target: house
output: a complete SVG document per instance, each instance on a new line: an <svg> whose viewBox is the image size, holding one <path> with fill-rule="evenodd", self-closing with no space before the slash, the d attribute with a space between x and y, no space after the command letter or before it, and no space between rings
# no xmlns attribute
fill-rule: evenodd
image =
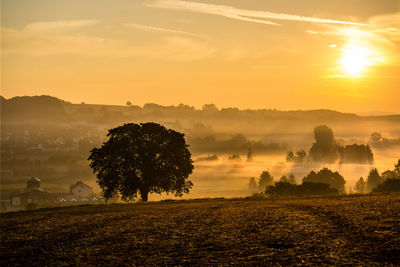
<svg viewBox="0 0 400 267"><path fill-rule="evenodd" d="M93 194L92 188L84 183L80 181L78 181L78 182L70 186L70 193L74 195L75 197L80 198L86 198L92 196Z"/></svg>
<svg viewBox="0 0 400 267"><path fill-rule="evenodd" d="M11 206L16 207L22 207L26 206L31 203L39 205L44 204L56 203L56 195L50 192L44 190L40 188L41 180L37 178L32 178L27 181L27 187L23 190L19 192L15 192L11 194Z"/></svg>

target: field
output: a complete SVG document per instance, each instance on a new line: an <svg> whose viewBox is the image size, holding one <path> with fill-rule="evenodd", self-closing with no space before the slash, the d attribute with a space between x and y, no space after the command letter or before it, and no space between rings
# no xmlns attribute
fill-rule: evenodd
<svg viewBox="0 0 400 267"><path fill-rule="evenodd" d="M0 214L1 244L1 266L22 265L52 265L56 266L65 265L209 265L246 264L285 265L390 265L400 264L400 194L386 196L358 196L319 198L261 200L245 199L220 199L180 201L171 201L117 205L86 206L4 214Z"/></svg>

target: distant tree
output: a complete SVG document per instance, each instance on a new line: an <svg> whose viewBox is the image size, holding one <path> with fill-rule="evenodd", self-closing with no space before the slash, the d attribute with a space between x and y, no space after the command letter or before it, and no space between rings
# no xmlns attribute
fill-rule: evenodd
<svg viewBox="0 0 400 267"><path fill-rule="evenodd" d="M297 151L295 155L292 151L287 152L286 161L289 162L294 162L301 163L305 161L307 155L305 151L303 150L299 150L301 151Z"/></svg>
<svg viewBox="0 0 400 267"><path fill-rule="evenodd" d="M294 157L295 157L293 152L292 151L288 151L287 153L286 160L288 162L293 162L294 161Z"/></svg>
<svg viewBox="0 0 400 267"><path fill-rule="evenodd" d="M280 178L279 182L284 182L292 184L296 184L296 180L294 175L293 174L289 174L288 176L285 175Z"/></svg>
<svg viewBox="0 0 400 267"><path fill-rule="evenodd" d="M336 195L340 192L337 189L333 188L328 184L322 183L305 182L298 186L298 190L301 195L304 196L323 195Z"/></svg>
<svg viewBox="0 0 400 267"><path fill-rule="evenodd" d="M379 174L378 170L376 168L372 168L374 169L371 169L368 175L367 180L367 189L368 191L372 191L380 182L381 184L382 179L380 175Z"/></svg>
<svg viewBox="0 0 400 267"><path fill-rule="evenodd" d="M219 159L217 154L211 154L213 155L209 155L197 158L196 161L218 161L218 159Z"/></svg>
<svg viewBox="0 0 400 267"><path fill-rule="evenodd" d="M347 145L343 147L342 146L338 146L341 159L340 163L353 163L368 164L372 164L374 159L373 158L373 154L368 144L367 146L363 145L354 144L352 145Z"/></svg>
<svg viewBox="0 0 400 267"><path fill-rule="evenodd" d="M400 178L397 174L396 171L392 170L388 170L384 171L381 175L382 181L384 181L390 179L396 179Z"/></svg>
<svg viewBox="0 0 400 267"><path fill-rule="evenodd" d="M178 196L182 196L183 193L188 193L193 184L188 180L188 176L192 173L193 167L191 156L183 134L166 128L161 125L154 123L145 123L139 124L129 123L110 130L108 134L109 140L104 143L100 148L93 148L89 157L90 165L97 177L97 182L104 193L104 197L107 199L118 193L124 201L135 199L139 193L143 201L148 201L148 193L154 193L171 192Z"/></svg>
<svg viewBox="0 0 400 267"><path fill-rule="evenodd" d="M366 192L367 186L366 182L364 181L363 177L360 177L355 186L354 189L357 193L361 193L362 194Z"/></svg>
<svg viewBox="0 0 400 267"><path fill-rule="evenodd" d="M265 192L266 194L275 197L282 197L293 196L297 195L298 191L297 190L297 186L293 184L286 182L279 181L272 185L267 186Z"/></svg>
<svg viewBox="0 0 400 267"><path fill-rule="evenodd" d="M275 183L275 185L271 185L267 187L265 193L270 196L275 197L299 196L327 195L333 195L338 194L338 190L330 187L328 184L321 183L305 182L300 185L297 185L286 182L280 182Z"/></svg>
<svg viewBox="0 0 400 267"><path fill-rule="evenodd" d="M230 161L241 161L241 159L240 155L236 154L234 154L228 157L229 162Z"/></svg>
<svg viewBox="0 0 400 267"><path fill-rule="evenodd" d="M249 180L248 189L251 191L256 191L258 188L258 186L255 178L253 177L252 176Z"/></svg>
<svg viewBox="0 0 400 267"><path fill-rule="evenodd" d="M324 183L330 185L330 187L337 189L339 193L344 193L344 186L346 182L342 175L341 176L338 172L334 172L325 167L325 168L321 169L318 173L311 171L307 176L303 178L303 183L307 182L320 183Z"/></svg>
<svg viewBox="0 0 400 267"><path fill-rule="evenodd" d="M384 180L393 179L400 179L400 160L394 165L394 169L392 170L386 170L386 171L382 173L381 177L384 182Z"/></svg>
<svg viewBox="0 0 400 267"><path fill-rule="evenodd" d="M371 134L369 142L370 145L375 148L380 148L380 149L389 147L390 145L390 140L386 138L383 137L381 133L380 133L375 132Z"/></svg>
<svg viewBox="0 0 400 267"><path fill-rule="evenodd" d="M333 163L339 158L339 154L338 147L335 141L332 129L324 125L322 126L317 126L314 130L314 134L315 142L312 146L309 152L309 157L310 155L311 160L319 162Z"/></svg>
<svg viewBox="0 0 400 267"><path fill-rule="evenodd" d="M247 162L252 162L253 160L253 153L251 148L249 148L247 155Z"/></svg>
<svg viewBox="0 0 400 267"><path fill-rule="evenodd" d="M296 156L297 162L304 162L306 158L307 154L304 150L301 150L296 152Z"/></svg>
<svg viewBox="0 0 400 267"><path fill-rule="evenodd" d="M273 183L273 176L267 171L263 171L260 175L258 183L259 189L259 191L264 191L268 185L272 185Z"/></svg>
<svg viewBox="0 0 400 267"><path fill-rule="evenodd" d="M395 163L395 166L394 170L398 177L400 177L400 158L397 163L396 165Z"/></svg>
<svg viewBox="0 0 400 267"><path fill-rule="evenodd" d="M375 187L372 192L375 193L389 193L400 192L400 179L388 179L383 182Z"/></svg>
<svg viewBox="0 0 400 267"><path fill-rule="evenodd" d="M132 106L132 103L129 101L127 101L126 104L128 106Z"/></svg>
<svg viewBox="0 0 400 267"><path fill-rule="evenodd" d="M219 111L216 105L214 104L205 104L204 106L203 104L202 110L208 112L217 112Z"/></svg>

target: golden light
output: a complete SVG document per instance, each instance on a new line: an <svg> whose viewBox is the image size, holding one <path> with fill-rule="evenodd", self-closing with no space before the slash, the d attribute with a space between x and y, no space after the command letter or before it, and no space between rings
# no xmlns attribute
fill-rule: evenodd
<svg viewBox="0 0 400 267"><path fill-rule="evenodd" d="M351 29L347 29L345 32L349 39L347 43L341 48L342 54L341 59L339 63L341 72L343 77L350 77L354 78L359 77L363 77L370 67L378 64L383 62L383 55L378 48L373 46L368 40L368 33L358 30Z"/></svg>
<svg viewBox="0 0 400 267"><path fill-rule="evenodd" d="M366 67L373 65L373 60L370 59L369 56L371 54L368 50L362 47L352 46L344 49L343 52L342 58L340 62L342 68L346 74L352 77L356 77L361 75L366 69Z"/></svg>

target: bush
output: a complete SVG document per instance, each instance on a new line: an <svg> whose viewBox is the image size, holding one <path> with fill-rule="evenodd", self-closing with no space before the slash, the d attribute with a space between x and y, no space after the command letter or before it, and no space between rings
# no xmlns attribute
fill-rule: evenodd
<svg viewBox="0 0 400 267"><path fill-rule="evenodd" d="M383 182L384 183L379 184L376 188L374 188L372 192L375 193L389 193L400 192L400 179L388 179Z"/></svg>
<svg viewBox="0 0 400 267"><path fill-rule="evenodd" d="M330 185L330 187L337 189L340 193L344 193L344 186L346 182L342 175L341 176L338 172L334 172L326 168L322 168L319 172L315 173L314 171L311 171L307 176L303 178L303 183L309 182L314 183L321 183Z"/></svg>
<svg viewBox="0 0 400 267"><path fill-rule="evenodd" d="M274 184L276 185L271 185L266 188L266 194L276 197L287 196L293 196L297 195L298 191L298 186L290 183L288 182L278 182Z"/></svg>
<svg viewBox="0 0 400 267"><path fill-rule="evenodd" d="M330 187L330 185L322 183L305 182L299 186L299 190L301 194L302 195L306 196L319 195L336 195L339 193L337 189L333 188Z"/></svg>
<svg viewBox="0 0 400 267"><path fill-rule="evenodd" d="M329 195L338 195L338 190L330 187L328 184L319 183L305 182L303 184L299 185L292 184L288 182L278 182L272 186L268 186L266 190L266 194L275 197L299 196L306 196Z"/></svg>

